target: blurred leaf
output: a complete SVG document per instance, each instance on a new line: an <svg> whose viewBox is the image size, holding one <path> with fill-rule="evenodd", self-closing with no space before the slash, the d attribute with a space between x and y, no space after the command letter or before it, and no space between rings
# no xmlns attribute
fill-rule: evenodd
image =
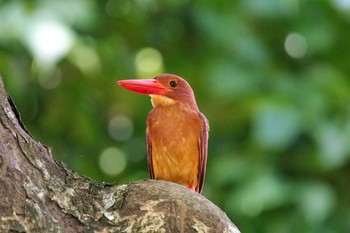
<svg viewBox="0 0 350 233"><path fill-rule="evenodd" d="M312 225L316 225L321 223L331 214L334 209L336 203L336 199L335 194L333 190L329 185L318 182L302 182L302 184L297 188L298 192L295 198L299 207L301 211L308 223Z"/></svg>
<svg viewBox="0 0 350 233"><path fill-rule="evenodd" d="M263 147L268 149L277 150L281 150L291 146L294 141L301 131L300 117L296 109L292 108L291 106L287 106L280 104L266 101L257 106L255 114L253 135L257 142Z"/></svg>

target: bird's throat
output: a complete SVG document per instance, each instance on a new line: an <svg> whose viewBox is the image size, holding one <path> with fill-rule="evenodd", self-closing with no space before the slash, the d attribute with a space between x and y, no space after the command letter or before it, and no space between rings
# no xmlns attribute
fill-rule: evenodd
<svg viewBox="0 0 350 233"><path fill-rule="evenodd" d="M172 99L165 96L159 95L150 95L151 99L151 102L153 107L162 106L168 106L173 105L176 101Z"/></svg>

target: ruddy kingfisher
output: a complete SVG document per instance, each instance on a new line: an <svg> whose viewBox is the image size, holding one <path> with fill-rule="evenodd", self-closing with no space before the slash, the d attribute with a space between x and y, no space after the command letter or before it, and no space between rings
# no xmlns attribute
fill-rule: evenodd
<svg viewBox="0 0 350 233"><path fill-rule="evenodd" d="M161 74L152 79L122 80L117 82L121 87L134 92L150 96L153 107L148 116L147 121L146 135L148 168L151 179L171 181L188 187L191 189L201 193L203 188L206 170L209 124L205 116L199 111L192 88L184 79L176 75L170 74Z"/></svg>

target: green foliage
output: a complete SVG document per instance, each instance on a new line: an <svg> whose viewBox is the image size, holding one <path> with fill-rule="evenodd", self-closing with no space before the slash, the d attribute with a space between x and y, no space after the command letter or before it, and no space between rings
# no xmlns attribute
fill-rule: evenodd
<svg viewBox="0 0 350 233"><path fill-rule="evenodd" d="M208 118L211 126L208 164L204 195L222 208L244 233L304 232L350 232L350 116L349 112L350 94L350 46L349 39L350 1L292 1L288 0L238 1L110 0L106 1L76 0L53 0L21 1L0 1L0 72L4 77L6 86L19 108L25 123L36 139L52 147L56 159L64 162L70 168L101 182L115 182L119 184L148 177L146 161L145 136L145 121L151 106L148 97L132 94L116 86L115 80L139 77L149 78L161 73L175 73L187 79L194 89L200 109Z"/></svg>

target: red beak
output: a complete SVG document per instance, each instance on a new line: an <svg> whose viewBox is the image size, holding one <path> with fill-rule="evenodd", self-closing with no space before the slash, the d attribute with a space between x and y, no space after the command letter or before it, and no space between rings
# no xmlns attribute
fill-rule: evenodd
<svg viewBox="0 0 350 233"><path fill-rule="evenodd" d="M166 88L161 84L154 79L141 79L139 80L123 80L117 81L117 84L122 87L126 89L140 94L149 95L154 94L159 95L163 95L166 90Z"/></svg>

